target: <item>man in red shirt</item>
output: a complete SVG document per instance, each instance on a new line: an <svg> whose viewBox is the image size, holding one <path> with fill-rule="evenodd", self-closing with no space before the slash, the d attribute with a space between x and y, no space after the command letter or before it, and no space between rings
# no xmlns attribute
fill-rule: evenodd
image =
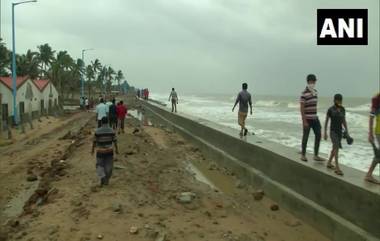
<svg viewBox="0 0 380 241"><path fill-rule="evenodd" d="M124 104L123 101L120 101L117 106L116 109L117 116L118 122L118 134L120 134L120 132L124 133L124 122L127 112L127 108Z"/></svg>

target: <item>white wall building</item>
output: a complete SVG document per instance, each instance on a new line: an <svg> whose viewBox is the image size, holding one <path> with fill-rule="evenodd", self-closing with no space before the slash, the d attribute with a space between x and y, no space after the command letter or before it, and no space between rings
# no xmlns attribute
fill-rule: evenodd
<svg viewBox="0 0 380 241"><path fill-rule="evenodd" d="M58 105L58 93L55 88L53 84L48 80L31 80L29 77L26 76L22 77L17 77L16 83L17 89L16 101L17 105L17 114L20 118L20 114L27 113L40 113L46 111L55 107ZM1 97L2 119L7 120L8 116L13 116L13 108L12 77L0 77L0 91Z"/></svg>

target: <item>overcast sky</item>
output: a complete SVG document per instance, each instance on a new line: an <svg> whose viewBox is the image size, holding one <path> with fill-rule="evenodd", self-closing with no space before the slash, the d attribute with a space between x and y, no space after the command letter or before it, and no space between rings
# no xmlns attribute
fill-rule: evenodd
<svg viewBox="0 0 380 241"><path fill-rule="evenodd" d="M16 6L16 32L17 52L25 52L28 48L35 49L37 45L48 43L56 50L68 50L72 56L78 58L83 48L93 48L97 50L86 53L86 62L99 58L102 63L112 65L116 70L121 69L130 83L138 87L148 87L154 92L168 92L171 87L176 87L179 93L234 93L239 90L243 81L249 83L249 89L253 94L298 95L305 86L305 76L309 73L315 73L318 79L317 88L322 96L330 96L339 91L346 96L372 96L379 88L379 0L206 0L40 0L36 3ZM369 46L316 46L316 13L318 8L369 8ZM2 4L2 36L10 48L11 41L11 0L0 0Z"/></svg>

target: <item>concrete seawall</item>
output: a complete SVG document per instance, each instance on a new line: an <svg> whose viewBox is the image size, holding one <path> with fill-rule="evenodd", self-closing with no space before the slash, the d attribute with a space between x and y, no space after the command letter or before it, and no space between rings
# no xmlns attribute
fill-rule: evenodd
<svg viewBox="0 0 380 241"><path fill-rule="evenodd" d="M195 143L207 155L219 160L219 164L227 167L235 172L237 177L247 183L264 189L268 196L277 201L282 206L318 229L333 240L345 241L352 240L380 240L380 187L364 183L363 179L364 173L348 167L343 167L344 177L337 176L325 168L324 163L316 163L312 162L306 163L300 162L297 150L283 146L255 136L250 136L243 140L238 137L237 131L205 120L181 114L173 114L157 104L140 101L147 113L156 119L172 126L184 136Z"/></svg>

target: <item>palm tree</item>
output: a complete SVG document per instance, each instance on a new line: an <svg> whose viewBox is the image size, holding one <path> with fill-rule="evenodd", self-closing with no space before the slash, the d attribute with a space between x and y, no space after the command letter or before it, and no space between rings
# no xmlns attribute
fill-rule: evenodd
<svg viewBox="0 0 380 241"><path fill-rule="evenodd" d="M102 87L100 80L99 75L102 68L102 66L99 60L100 59L94 59L96 60L91 62L93 71L94 73L95 86L99 89L101 89L101 85Z"/></svg>
<svg viewBox="0 0 380 241"><path fill-rule="evenodd" d="M17 75L21 76L25 76L27 75L31 77L33 79L37 78L39 74L38 61L38 53L30 50L28 50L26 54L20 55L16 55L16 71Z"/></svg>
<svg viewBox="0 0 380 241"><path fill-rule="evenodd" d="M112 83L113 79L114 81L114 75L116 74L114 70L110 65L107 69L106 75L107 79L107 84L106 84L108 92L109 95L111 93Z"/></svg>
<svg viewBox="0 0 380 241"><path fill-rule="evenodd" d="M91 95L92 81L94 78L95 80L95 73L92 65L88 65L86 68L85 73L87 80L88 92L88 96L90 99Z"/></svg>
<svg viewBox="0 0 380 241"><path fill-rule="evenodd" d="M0 37L0 76L5 76L9 74L9 70L11 62L10 54L11 55L10 51L6 48L4 43Z"/></svg>
<svg viewBox="0 0 380 241"><path fill-rule="evenodd" d="M39 51L39 58L41 66L41 75L46 77L48 68L49 68L54 60L54 56L55 50L54 52L47 42L46 44L40 45L37 47Z"/></svg>
<svg viewBox="0 0 380 241"><path fill-rule="evenodd" d="M71 92L77 85L79 88L80 73L81 75L80 68L80 62L79 60L75 63L71 56L65 51L59 51L56 58L51 65L50 77L53 82L58 88L61 98L65 97L64 96L65 90L66 90L67 95L71 89Z"/></svg>
<svg viewBox="0 0 380 241"><path fill-rule="evenodd" d="M119 70L116 75L115 78L117 81L117 83L119 91L121 91L121 87L120 84L121 80L125 79L124 78L124 76L121 70Z"/></svg>

